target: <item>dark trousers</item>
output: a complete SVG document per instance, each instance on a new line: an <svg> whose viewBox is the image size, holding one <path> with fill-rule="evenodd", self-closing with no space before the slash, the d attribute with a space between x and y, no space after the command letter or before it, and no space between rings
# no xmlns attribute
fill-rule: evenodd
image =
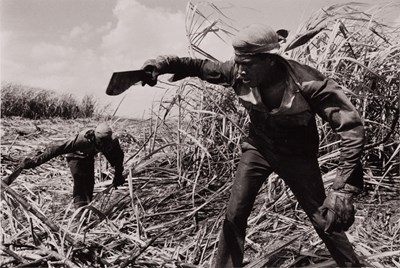
<svg viewBox="0 0 400 268"><path fill-rule="evenodd" d="M74 203L76 207L80 207L89 204L93 197L94 181L94 158L86 158L84 159L68 159L68 165L70 169L73 179L74 183L73 188L73 193Z"/></svg>
<svg viewBox="0 0 400 268"><path fill-rule="evenodd" d="M215 267L219 268L224 267L242 267L243 256L244 252L244 243L248 217L251 212L258 192L263 183L272 172L276 172L285 182L290 188L296 197L300 205L305 211L318 234L327 247L338 266L343 267L359 266L358 261L353 249L344 232L334 232L329 235L324 232L325 221L318 209L322 204L326 196L318 163L316 158L267 156L268 160L257 149L248 149L243 152L232 188L230 197L219 241Z"/></svg>

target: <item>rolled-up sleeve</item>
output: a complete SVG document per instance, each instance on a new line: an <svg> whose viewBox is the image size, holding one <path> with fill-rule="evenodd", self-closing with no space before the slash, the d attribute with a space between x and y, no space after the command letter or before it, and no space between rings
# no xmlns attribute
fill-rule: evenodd
<svg viewBox="0 0 400 268"><path fill-rule="evenodd" d="M305 94L313 110L324 120L329 123L331 127L336 133L340 135L341 141L341 150L336 179L333 185L333 189L340 189L344 187L348 184L353 191L360 192L363 187L363 175L361 163L361 157L364 144L364 126L357 110L346 95L341 87L334 81L330 79L326 79L322 81L312 81L303 83Z"/></svg>

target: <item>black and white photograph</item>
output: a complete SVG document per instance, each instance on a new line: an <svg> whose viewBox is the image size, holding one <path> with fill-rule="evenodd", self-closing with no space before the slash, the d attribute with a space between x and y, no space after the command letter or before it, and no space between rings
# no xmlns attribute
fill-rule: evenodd
<svg viewBox="0 0 400 268"><path fill-rule="evenodd" d="M248 0L0 0L0 40L1 116L0 128L1 190L0 267L97 268L190 268L349 267L400 268L400 2L396 0Z"/></svg>

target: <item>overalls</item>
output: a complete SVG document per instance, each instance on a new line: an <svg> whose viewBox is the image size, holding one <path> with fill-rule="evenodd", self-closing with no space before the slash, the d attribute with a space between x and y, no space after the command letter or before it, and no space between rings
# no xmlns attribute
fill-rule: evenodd
<svg viewBox="0 0 400 268"><path fill-rule="evenodd" d="M73 185L73 196L74 206L79 207L84 206L90 203L93 197L94 186L95 182L94 165L94 160L95 154L85 155L80 155L81 152L77 152L73 153L67 154L67 162L70 169L74 184Z"/></svg>
<svg viewBox="0 0 400 268"><path fill-rule="evenodd" d="M242 147L243 151L233 184L220 237L216 262L216 268L227 267L242 267L247 222L260 187L272 172L277 173L290 188L305 211L318 234L326 245L336 263L340 266L360 266L353 249L344 232L334 232L329 235L324 232L325 221L318 209L323 203L326 196L317 159L319 139L315 118L316 113L341 137L341 152L335 181L332 188L338 190L348 183L361 191L363 182L360 160L364 142L364 127L358 112L337 83L330 79L326 79L320 72L313 68L294 61L281 58L281 63L285 65L288 72L283 99L279 108L271 111L264 105L261 98L260 89L247 87L239 80L238 67L233 60L223 62L172 56L160 56L155 60L159 74L170 73L175 74L169 81L176 81L189 76L194 76L214 84L232 87L242 103L248 111L251 120L249 137Z"/></svg>
<svg viewBox="0 0 400 268"><path fill-rule="evenodd" d="M257 91L253 89L244 94L242 90L235 90L244 106L248 109L251 121L249 140L242 145L242 154L233 184L220 237L215 267L242 267L247 221L252 209L258 192L270 174L274 172L280 176L290 188L296 197L300 205L305 211L318 234L325 243L333 258L342 268L347 265L358 266L358 260L344 232L333 232L330 236L324 232L325 221L318 208L322 205L325 198L325 191L317 159L318 145L318 135L314 116L309 106L302 95L299 86L289 77L281 106L277 109L269 112L260 102Z"/></svg>

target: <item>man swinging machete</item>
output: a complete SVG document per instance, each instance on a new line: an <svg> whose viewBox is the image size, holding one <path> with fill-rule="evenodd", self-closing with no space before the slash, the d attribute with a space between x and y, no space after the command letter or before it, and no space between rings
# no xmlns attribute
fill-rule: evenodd
<svg viewBox="0 0 400 268"><path fill-rule="evenodd" d="M141 71L122 74L122 78L131 75L132 82L136 83L142 79L142 84L156 85L159 75L171 73L173 82L187 77L197 77L210 83L223 85L234 90L241 103L247 110L251 120L248 138L242 145L242 154L233 184L218 245L215 267L242 267L247 224L247 220L251 212L258 192L265 181L272 172L277 173L290 188L339 267L360 267L361 264L345 233L355 221L353 198L363 190L363 173L360 159L364 143L364 126L359 114L342 89L335 81L326 77L314 68L283 57L279 52L281 36L268 26L261 24L253 24L241 30L233 39L234 59L224 62L216 62L205 59L171 56L159 56L144 63ZM319 137L316 122L316 115L322 118L341 137L341 151L336 177L331 190L326 195L318 162ZM108 94L118 94L133 85L124 80L121 85L115 80L108 89Z"/></svg>

